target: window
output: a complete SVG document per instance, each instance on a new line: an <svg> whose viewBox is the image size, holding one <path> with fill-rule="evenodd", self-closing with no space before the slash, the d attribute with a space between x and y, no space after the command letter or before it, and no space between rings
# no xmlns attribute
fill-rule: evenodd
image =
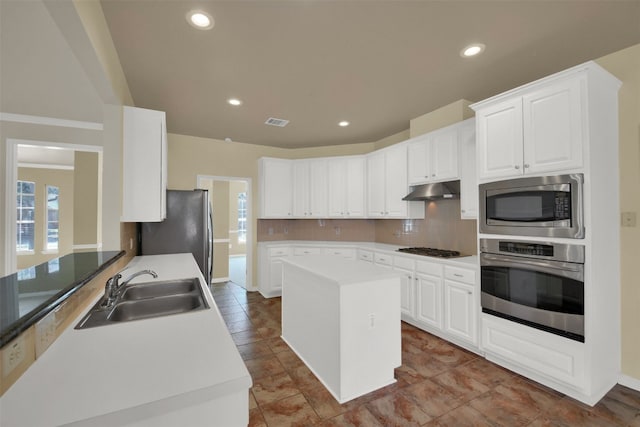
<svg viewBox="0 0 640 427"><path fill-rule="evenodd" d="M35 208L35 183L27 181L17 181L17 240L16 252L30 252L34 250L34 230Z"/></svg>
<svg viewBox="0 0 640 427"><path fill-rule="evenodd" d="M50 251L58 251L59 235L59 188L55 186L47 186L46 189L47 198L46 209L47 209L46 216L47 220L46 225L46 237L45 250Z"/></svg>
<svg viewBox="0 0 640 427"><path fill-rule="evenodd" d="M246 192L242 192L238 194L238 242L246 242L246 221L247 207L246 209L247 197Z"/></svg>

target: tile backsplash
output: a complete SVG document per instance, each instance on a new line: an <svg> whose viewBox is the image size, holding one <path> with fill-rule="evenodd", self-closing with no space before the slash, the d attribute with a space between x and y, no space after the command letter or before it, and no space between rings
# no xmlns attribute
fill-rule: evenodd
<svg viewBox="0 0 640 427"><path fill-rule="evenodd" d="M257 241L299 240L340 241L361 241L385 243L402 246L421 246L457 250L466 255L473 255L477 253L476 237L477 229L477 220L460 220L460 200L440 200L427 202L425 219L405 220L382 219L378 220L367 219L355 220L330 219L316 220L293 219L273 220L258 220Z"/></svg>

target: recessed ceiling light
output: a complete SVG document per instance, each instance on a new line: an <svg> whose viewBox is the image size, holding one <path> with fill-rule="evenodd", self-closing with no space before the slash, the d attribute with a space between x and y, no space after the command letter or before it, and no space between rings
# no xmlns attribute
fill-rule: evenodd
<svg viewBox="0 0 640 427"><path fill-rule="evenodd" d="M186 17L189 24L198 29L207 30L213 28L214 24L214 21L210 14L200 10L194 10L187 13Z"/></svg>
<svg viewBox="0 0 640 427"><path fill-rule="evenodd" d="M480 43L475 43L477 44L472 44L466 47L461 51L460 55L463 57L472 57L477 55L481 53L485 50L485 45Z"/></svg>
<svg viewBox="0 0 640 427"><path fill-rule="evenodd" d="M350 125L350 122L346 121L341 121L337 124L341 127L346 127Z"/></svg>
<svg viewBox="0 0 640 427"><path fill-rule="evenodd" d="M227 100L228 103L233 106L238 106L242 104L242 101L238 99L234 98L232 98Z"/></svg>

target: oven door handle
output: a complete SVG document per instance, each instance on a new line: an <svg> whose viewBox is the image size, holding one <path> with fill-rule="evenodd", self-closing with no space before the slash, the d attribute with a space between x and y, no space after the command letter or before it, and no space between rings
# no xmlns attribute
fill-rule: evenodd
<svg viewBox="0 0 640 427"><path fill-rule="evenodd" d="M546 260L523 259L509 256L482 253L480 257L480 263L481 267L488 266L505 267L509 268L514 267L570 278L582 282L584 281L584 265L580 264Z"/></svg>

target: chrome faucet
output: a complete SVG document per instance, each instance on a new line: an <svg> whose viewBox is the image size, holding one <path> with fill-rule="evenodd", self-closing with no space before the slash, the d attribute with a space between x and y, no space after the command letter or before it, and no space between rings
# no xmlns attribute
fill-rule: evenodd
<svg viewBox="0 0 640 427"><path fill-rule="evenodd" d="M122 291L130 281L139 276L144 274L148 274L155 278L159 277L156 272L152 270L142 270L132 274L120 284L119 281L122 277L122 271L109 278L106 283L105 288L104 300L101 306L109 308L112 306L120 295Z"/></svg>

